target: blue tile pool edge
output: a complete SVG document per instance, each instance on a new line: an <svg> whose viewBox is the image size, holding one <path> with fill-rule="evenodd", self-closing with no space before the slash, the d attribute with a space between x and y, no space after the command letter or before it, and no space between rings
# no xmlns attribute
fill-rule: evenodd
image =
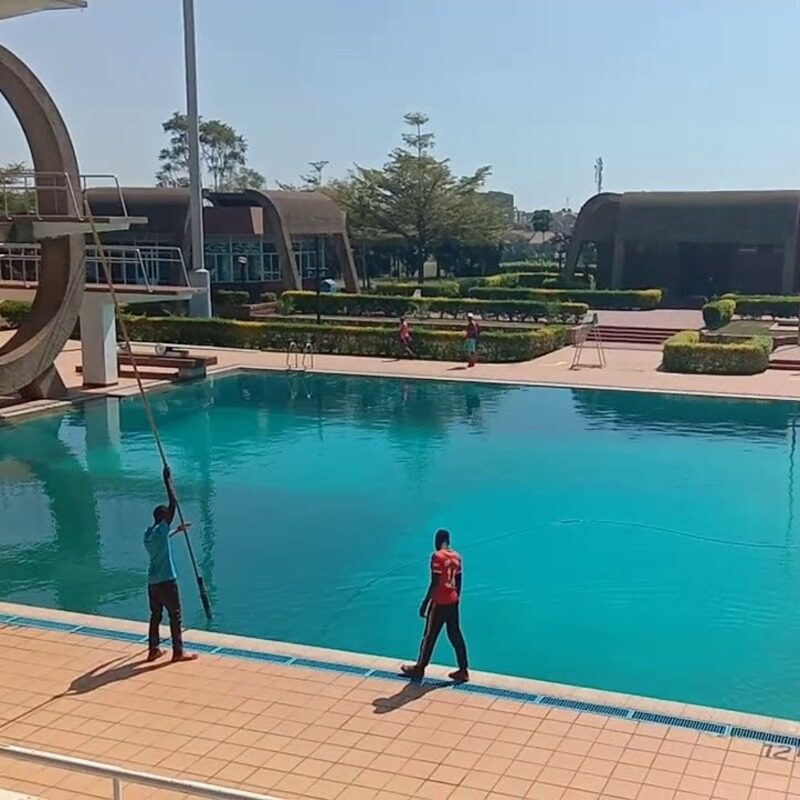
<svg viewBox="0 0 800 800"><path fill-rule="evenodd" d="M601 703L479 684L473 682L460 684L436 678L423 678L420 685L444 688L453 691L547 707L687 729L714 735L789 746L800 749L800 736L699 719ZM265 662L354 676L407 683L408 678L399 673L388 670L299 656L292 656L238 647L218 646L186 640L183 645L188 650L232 658ZM147 644L147 635L89 625L74 624L29 616L0 613L0 625L5 625L102 638L127 643Z"/></svg>

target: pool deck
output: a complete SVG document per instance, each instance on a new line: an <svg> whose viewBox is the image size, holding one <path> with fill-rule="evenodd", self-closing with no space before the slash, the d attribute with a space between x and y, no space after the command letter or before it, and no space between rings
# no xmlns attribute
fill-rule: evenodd
<svg viewBox="0 0 800 800"><path fill-rule="evenodd" d="M717 376L672 374L659 371L661 352L647 349L612 347L605 348L607 364L603 369L589 366L571 370L574 348L568 347L532 361L509 364L480 364L469 370L464 364L450 362L343 356L315 356L314 371L319 372L416 379L460 380L535 385L691 394L767 399L800 399L800 373L788 371L770 371L754 376ZM219 365L209 370L209 374L221 374L236 369L286 370L286 355L282 353L201 347L191 347L192 351L217 356ZM133 378L123 378L116 386L84 390L75 368L81 361L80 343L70 341L55 362L75 401L97 396L123 396L137 391ZM24 403L0 396L0 420L64 407L64 403L57 401L37 401ZM587 345L583 358L584 363L593 364L597 351ZM148 388L171 384L167 381L149 380L144 382Z"/></svg>
<svg viewBox="0 0 800 800"><path fill-rule="evenodd" d="M323 800L515 800L588 800L601 797L634 800L783 800L800 797L800 765L796 747L770 746L763 739L800 733L800 724L662 701L476 673L467 688L437 682L414 684L394 677L397 661L188 630L186 640L202 651L197 663L145 665L143 624L0 603L0 742L100 761L137 770L245 789L278 797ZM109 781L0 758L0 788L55 800L110 797ZM125 800L170 799L179 795L133 786L125 788Z"/></svg>

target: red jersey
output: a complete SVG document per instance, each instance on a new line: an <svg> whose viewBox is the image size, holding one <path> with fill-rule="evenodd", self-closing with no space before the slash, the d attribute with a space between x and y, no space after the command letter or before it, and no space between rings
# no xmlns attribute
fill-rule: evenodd
<svg viewBox="0 0 800 800"><path fill-rule="evenodd" d="M438 577L438 582L431 599L434 605L450 605L459 602L459 596L457 588L456 577L462 573L462 563L461 556L455 551L451 549L440 549L433 554L431 560L431 572Z"/></svg>

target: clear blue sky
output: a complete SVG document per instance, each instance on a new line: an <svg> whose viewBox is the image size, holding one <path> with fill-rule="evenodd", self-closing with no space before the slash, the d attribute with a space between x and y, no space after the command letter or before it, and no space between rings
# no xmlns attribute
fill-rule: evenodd
<svg viewBox="0 0 800 800"><path fill-rule="evenodd" d="M514 192L519 208L578 206L592 193L593 159L604 156L608 190L786 188L800 186L799 2L795 0L577 0L565 3L537 0L197 0L201 114L231 122L250 142L250 163L272 182L295 180L310 159L330 159L329 174L343 175L353 162L376 166L399 140L404 112L421 109L430 115L440 157L449 156L458 172L492 164L491 188ZM46 13L0 23L0 40L28 61L53 93L71 127L83 171L113 171L129 184L151 184L162 139L160 121L184 106L180 0L90 0L88 11ZM0 111L0 162L23 159L28 153L9 111Z"/></svg>

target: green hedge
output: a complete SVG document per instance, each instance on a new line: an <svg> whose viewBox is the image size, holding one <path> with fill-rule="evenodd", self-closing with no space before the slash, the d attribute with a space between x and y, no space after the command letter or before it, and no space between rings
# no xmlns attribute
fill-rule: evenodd
<svg viewBox="0 0 800 800"><path fill-rule="evenodd" d="M0 315L10 328L17 328L24 317L29 313L32 304L30 302L22 301L7 300L0 302Z"/></svg>
<svg viewBox="0 0 800 800"><path fill-rule="evenodd" d="M442 317L462 318L471 312L485 319L501 319L525 322L529 321L575 323L581 320L588 309L587 304L579 303L559 302L555 299L549 302L541 302L513 300L488 300L473 298L413 298L373 295L340 293L320 296L320 312L327 316L383 316L398 317L409 312L421 316L436 314ZM302 314L314 314L317 308L317 296L312 292L289 291L282 294L282 299L290 301L295 313Z"/></svg>
<svg viewBox="0 0 800 800"><path fill-rule="evenodd" d="M285 351L293 340L302 344L310 337L316 353L371 356L395 356L401 354L396 328L383 326L363 327L327 324L264 322L247 322L215 319L127 317L126 321L133 340L180 344ZM567 329L556 327L546 327L535 330L510 332L488 331L482 333L479 345L480 360L491 362L515 362L529 360L553 351L566 345ZM424 359L460 361L464 359L464 339L462 331L413 330L414 351Z"/></svg>
<svg viewBox="0 0 800 800"><path fill-rule="evenodd" d="M732 296L736 303L735 313L742 317L749 318L756 318L764 316L797 318L800 313L800 296L780 295L769 295L757 296ZM723 299L728 299L728 295Z"/></svg>
<svg viewBox="0 0 800 800"><path fill-rule="evenodd" d="M584 303L594 309L643 310L656 308L661 303L662 293L661 289L629 290L546 289L533 289L519 288L515 289L484 287L475 287L469 290L470 297L488 300L526 300L538 302L575 302Z"/></svg>
<svg viewBox="0 0 800 800"><path fill-rule="evenodd" d="M277 301L277 295L275 292L267 291L260 294L260 301L263 303L271 303Z"/></svg>
<svg viewBox="0 0 800 800"><path fill-rule="evenodd" d="M423 297L459 297L461 293L461 288L457 280L432 280L423 282L421 285L415 282L376 282L373 286L373 291L377 294L381 295L411 297L419 289Z"/></svg>
<svg viewBox="0 0 800 800"><path fill-rule="evenodd" d="M704 305L702 310L704 322L706 327L713 330L722 327L730 322L737 306L736 301L731 299L720 299L708 303Z"/></svg>
<svg viewBox="0 0 800 800"><path fill-rule="evenodd" d="M538 272L559 273L559 267L556 262L546 261L513 261L511 262L501 262L499 267L502 272L520 272L533 273Z"/></svg>
<svg viewBox="0 0 800 800"><path fill-rule="evenodd" d="M222 305L243 305L249 303L250 299L250 295L247 291L229 290L220 290L214 293L213 298L214 301Z"/></svg>
<svg viewBox="0 0 800 800"><path fill-rule="evenodd" d="M750 375L764 372L768 367L773 344L771 337L756 336L743 343L729 344L702 342L698 331L684 331L671 337L664 343L662 368L668 372L691 374L739 375Z"/></svg>
<svg viewBox="0 0 800 800"><path fill-rule="evenodd" d="M517 287L530 288L541 288L545 286L547 281L558 280L559 273L547 272L522 272L518 274Z"/></svg>

